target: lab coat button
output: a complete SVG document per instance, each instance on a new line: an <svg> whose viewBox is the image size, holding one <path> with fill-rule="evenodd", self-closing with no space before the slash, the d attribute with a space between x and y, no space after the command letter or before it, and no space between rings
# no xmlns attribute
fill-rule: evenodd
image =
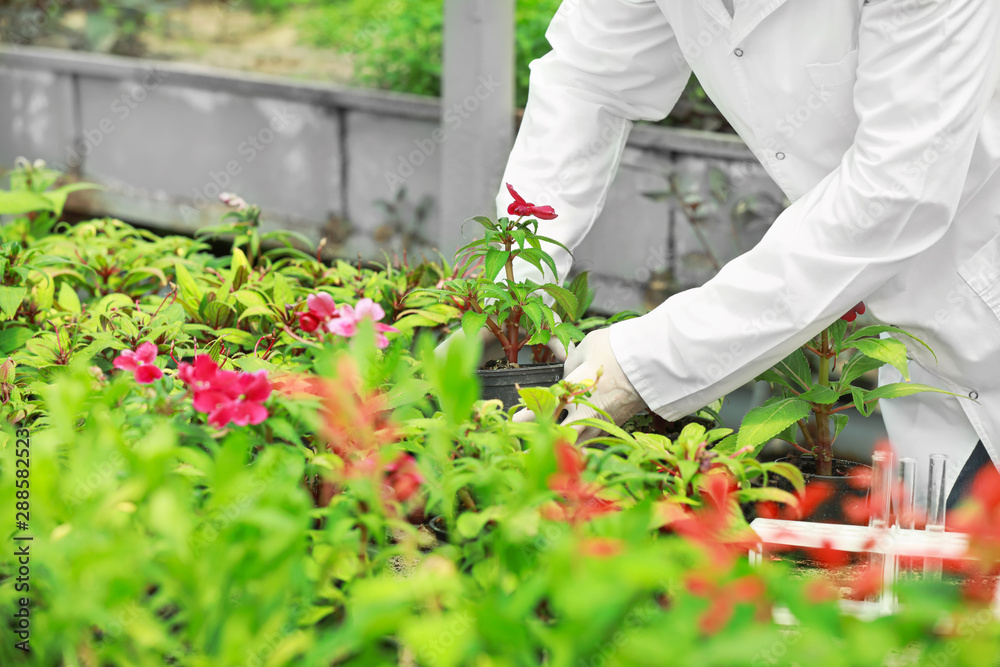
<svg viewBox="0 0 1000 667"><path fill-rule="evenodd" d="M979 395L977 391L973 390L971 391L970 391L968 395L970 399L975 400L979 399Z"/></svg>
<svg viewBox="0 0 1000 667"><path fill-rule="evenodd" d="M743 57L744 53L743 49L739 48L735 48L734 54L738 57Z"/></svg>
<svg viewBox="0 0 1000 667"><path fill-rule="evenodd" d="M775 156L777 160L784 160L786 157L785 153L781 152L777 152Z"/></svg>

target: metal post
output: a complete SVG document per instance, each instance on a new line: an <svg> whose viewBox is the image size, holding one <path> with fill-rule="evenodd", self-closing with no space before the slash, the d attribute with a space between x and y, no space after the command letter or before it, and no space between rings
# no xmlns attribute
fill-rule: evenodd
<svg viewBox="0 0 1000 667"><path fill-rule="evenodd" d="M438 224L435 237L446 257L462 244L461 230L463 221L475 215L495 216L495 201L514 138L515 84L515 0L445 0L444 47L442 130L442 183Z"/></svg>

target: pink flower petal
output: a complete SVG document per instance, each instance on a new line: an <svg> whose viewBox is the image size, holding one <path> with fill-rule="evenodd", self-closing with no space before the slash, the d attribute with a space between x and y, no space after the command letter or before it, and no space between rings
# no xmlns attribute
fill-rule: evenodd
<svg viewBox="0 0 1000 667"><path fill-rule="evenodd" d="M352 318L336 318L329 321L326 326L327 331L336 335L349 338L355 336L357 332L357 322Z"/></svg>
<svg viewBox="0 0 1000 667"><path fill-rule="evenodd" d="M113 360L113 366L121 370L130 371L134 371L139 365L138 361L135 357L135 353L130 350L126 350Z"/></svg>
<svg viewBox="0 0 1000 667"><path fill-rule="evenodd" d="M258 403L247 401L243 401L233 405L232 412L232 422L243 427L249 424L257 425L266 420L269 415L268 410Z"/></svg>
<svg viewBox="0 0 1000 667"><path fill-rule="evenodd" d="M233 419L235 408L234 404L228 403L221 406L210 414L208 419L209 423L221 429L228 425Z"/></svg>
<svg viewBox="0 0 1000 667"><path fill-rule="evenodd" d="M243 374L242 379L241 390L245 400L260 403L268 399L272 391L271 385L267 378L267 373L264 369L255 373L249 373Z"/></svg>
<svg viewBox="0 0 1000 667"><path fill-rule="evenodd" d="M155 365L151 364L145 364L138 367L135 371L134 376L137 382L141 384L148 384L163 377L163 373L161 369Z"/></svg>
<svg viewBox="0 0 1000 667"><path fill-rule="evenodd" d="M357 304L355 310L355 315L356 319L361 319L367 317L377 322L385 317L385 313L381 306L369 298L363 298Z"/></svg>
<svg viewBox="0 0 1000 667"><path fill-rule="evenodd" d="M193 405L196 410L203 413L210 413L217 409L219 406L231 403L233 399L228 394L212 389L196 389L193 398Z"/></svg>
<svg viewBox="0 0 1000 667"><path fill-rule="evenodd" d="M307 305L310 312L320 320L325 320L333 317L336 311L336 305L334 300L330 294L323 292L319 292L307 296Z"/></svg>
<svg viewBox="0 0 1000 667"><path fill-rule="evenodd" d="M148 341L141 344L136 351L136 358L141 362L145 364L150 364L154 362L158 352L158 347L153 343Z"/></svg>

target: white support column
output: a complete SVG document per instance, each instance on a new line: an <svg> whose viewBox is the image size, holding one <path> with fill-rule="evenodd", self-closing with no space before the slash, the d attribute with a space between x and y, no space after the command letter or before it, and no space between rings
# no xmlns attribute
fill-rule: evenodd
<svg viewBox="0 0 1000 667"><path fill-rule="evenodd" d="M435 236L446 258L462 244L461 229L463 221L475 215L495 215L495 200L514 138L515 80L515 0L445 0L443 72L442 80L443 94L442 129L445 134L442 146L442 183L439 206L440 215Z"/></svg>

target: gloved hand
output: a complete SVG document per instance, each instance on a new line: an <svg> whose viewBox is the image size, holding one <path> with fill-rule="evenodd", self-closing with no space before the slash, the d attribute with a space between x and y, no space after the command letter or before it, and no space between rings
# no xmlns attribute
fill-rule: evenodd
<svg viewBox="0 0 1000 667"><path fill-rule="evenodd" d="M618 426L646 407L645 403L633 386L619 364L611 348L609 329L605 328L591 333L574 349L570 352L565 363L564 379L570 382L579 383L597 380L590 402L596 407L607 413ZM567 425L584 418L603 418L589 406L571 405L562 423ZM576 426L581 440L595 437L600 432L593 427ZM532 421L535 417L529 410L523 410L514 415L514 422ZM597 379L598 371L602 371L601 377Z"/></svg>

